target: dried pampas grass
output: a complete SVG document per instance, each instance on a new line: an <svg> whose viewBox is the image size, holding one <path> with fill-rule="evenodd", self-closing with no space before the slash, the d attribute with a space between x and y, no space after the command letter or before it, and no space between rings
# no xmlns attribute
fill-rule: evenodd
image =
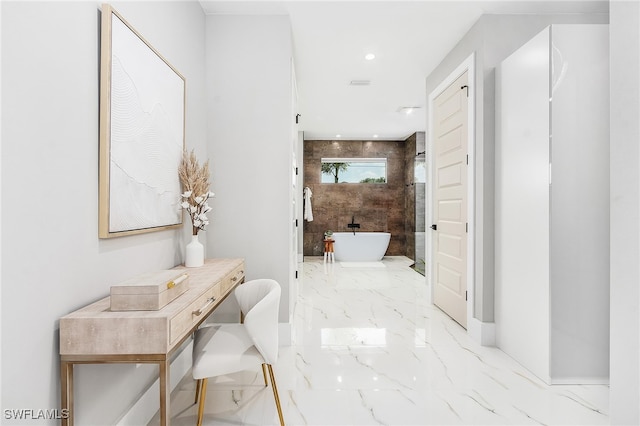
<svg viewBox="0 0 640 426"><path fill-rule="evenodd" d="M209 159L201 166L200 166L193 150L189 153L185 150L183 154L182 160L178 170L179 177L183 187L183 191L191 191L191 195L189 200L190 204L195 204L195 198L209 193L210 184L209 165Z"/></svg>

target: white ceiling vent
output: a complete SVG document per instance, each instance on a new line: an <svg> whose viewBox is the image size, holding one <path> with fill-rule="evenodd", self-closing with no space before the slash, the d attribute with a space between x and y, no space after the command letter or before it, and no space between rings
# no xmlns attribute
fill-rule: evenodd
<svg viewBox="0 0 640 426"><path fill-rule="evenodd" d="M351 80L349 84L351 86L369 86L371 83L371 81L369 80Z"/></svg>

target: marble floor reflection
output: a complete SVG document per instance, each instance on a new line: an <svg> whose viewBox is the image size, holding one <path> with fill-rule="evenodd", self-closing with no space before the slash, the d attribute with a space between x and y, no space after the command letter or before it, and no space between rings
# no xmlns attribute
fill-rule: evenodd
<svg viewBox="0 0 640 426"><path fill-rule="evenodd" d="M297 290L298 296L294 314L292 346L281 347L279 362L274 366L286 423L290 425L526 425L608 425L608 386L547 386L499 349L479 346L468 337L464 329L430 303L430 291L423 277L408 266L412 263L403 257L384 257L382 264L371 264L364 267L324 264L321 258L305 258ZM209 382L204 425L277 425L278 420L271 387L265 388L259 367L253 372L244 372ZM194 384L188 374L178 386L172 397L172 425L195 425Z"/></svg>

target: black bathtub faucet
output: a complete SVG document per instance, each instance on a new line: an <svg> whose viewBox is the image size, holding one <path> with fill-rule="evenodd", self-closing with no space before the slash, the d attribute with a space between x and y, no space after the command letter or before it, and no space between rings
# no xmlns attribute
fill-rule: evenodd
<svg viewBox="0 0 640 426"><path fill-rule="evenodd" d="M360 228L360 224L359 223L355 223L355 216L352 216L352 220L351 223L347 224L347 227L354 230L353 231L353 232L355 236L355 229L358 228L358 229Z"/></svg>

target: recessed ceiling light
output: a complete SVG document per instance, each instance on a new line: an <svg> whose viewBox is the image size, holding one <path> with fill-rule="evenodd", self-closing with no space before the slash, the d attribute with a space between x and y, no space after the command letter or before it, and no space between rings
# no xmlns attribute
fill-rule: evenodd
<svg viewBox="0 0 640 426"><path fill-rule="evenodd" d="M341 134L336 134L336 138L341 138Z"/></svg>
<svg viewBox="0 0 640 426"><path fill-rule="evenodd" d="M399 107L397 111L406 115L410 115L414 113L417 109L420 109L420 107L414 106L410 106L406 107Z"/></svg>
<svg viewBox="0 0 640 426"><path fill-rule="evenodd" d="M371 53L369 53L365 55L365 59L369 61L370 61L376 58L375 54Z"/></svg>
<svg viewBox="0 0 640 426"><path fill-rule="evenodd" d="M368 86L372 83L371 82L370 80L351 80L349 84L349 85L354 86Z"/></svg>
<svg viewBox="0 0 640 426"><path fill-rule="evenodd" d="M379 135L375 134L374 133L373 138L378 138L378 136Z"/></svg>

